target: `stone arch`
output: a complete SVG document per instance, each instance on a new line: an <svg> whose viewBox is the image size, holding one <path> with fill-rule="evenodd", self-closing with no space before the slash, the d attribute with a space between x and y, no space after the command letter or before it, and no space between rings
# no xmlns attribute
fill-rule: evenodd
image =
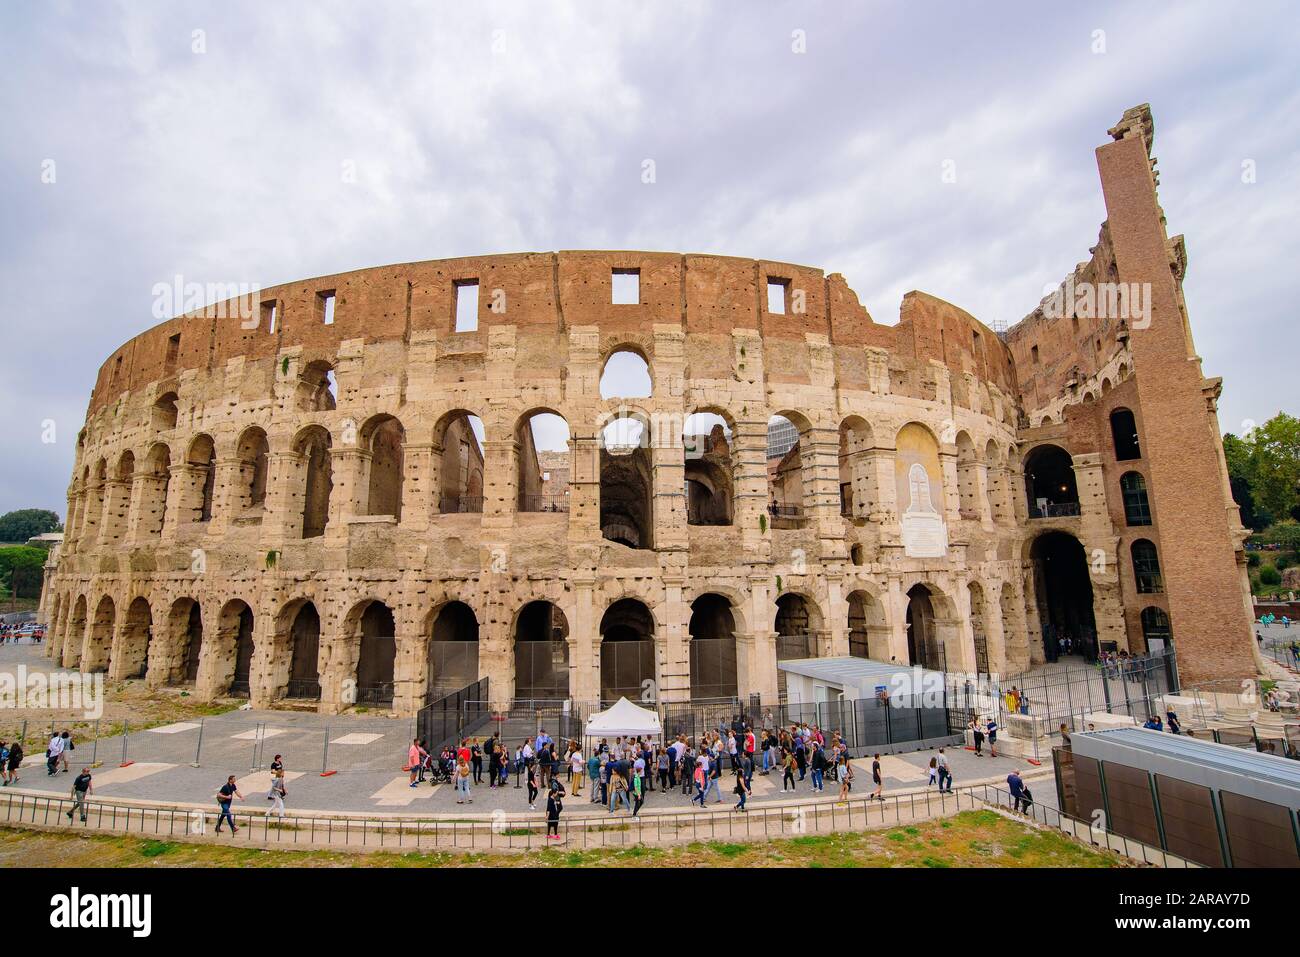
<svg viewBox="0 0 1300 957"><path fill-rule="evenodd" d="M66 668L74 668L80 665L86 635L88 608L87 598L83 593L76 597L69 620L63 648L62 665Z"/></svg>
<svg viewBox="0 0 1300 957"><path fill-rule="evenodd" d="M1025 456L1024 465L1025 488L1030 518L1047 518L1078 515L1080 511L1079 499L1072 458L1066 450L1056 444L1044 443L1032 448Z"/></svg>
<svg viewBox="0 0 1300 957"><path fill-rule="evenodd" d="M685 455L684 471L687 518L688 525L709 526L728 526L733 524L736 468L732 450L736 432L734 422L725 412L706 409L692 412L684 420L681 438Z"/></svg>
<svg viewBox="0 0 1300 957"><path fill-rule="evenodd" d="M116 608L112 597L106 594L99 599L94 615L86 634L85 645L81 656L80 669L83 673L107 672L111 664L112 645L116 623Z"/></svg>
<svg viewBox="0 0 1300 957"><path fill-rule="evenodd" d="M812 487L812 475L804 467L808 434L812 427L810 420L802 413L784 408L770 416L768 422L767 460L769 515L774 528L799 528L804 526Z"/></svg>
<svg viewBox="0 0 1300 957"><path fill-rule="evenodd" d="M150 423L153 431L158 432L170 431L176 428L178 421L178 394L172 390L159 395L152 405Z"/></svg>
<svg viewBox="0 0 1300 957"><path fill-rule="evenodd" d="M1062 530L1050 529L1027 541L1045 657L1054 662L1063 650L1062 639L1068 639L1070 652L1094 660L1097 652L1093 589L1086 554L1082 544L1074 535Z"/></svg>
<svg viewBox="0 0 1300 957"><path fill-rule="evenodd" d="M653 377L648 355L638 344L622 343L611 348L602 359L599 392L601 399L649 398L653 393Z"/></svg>
<svg viewBox="0 0 1300 957"><path fill-rule="evenodd" d="M658 701L657 657L655 647L656 622L650 607L638 598L622 597L607 605L600 622L600 695L602 704L608 706L622 697L650 705Z"/></svg>
<svg viewBox="0 0 1300 957"><path fill-rule="evenodd" d="M517 421L514 429L515 447L517 510L521 512L567 512L569 503L568 480L571 469L571 433L564 415L548 407L538 407L523 413Z"/></svg>
<svg viewBox="0 0 1300 957"><path fill-rule="evenodd" d="M201 432L190 442L186 455L187 475L182 498L181 515L183 521L201 523L210 521L213 513L216 472L216 455L215 444L211 436Z"/></svg>
<svg viewBox="0 0 1300 957"><path fill-rule="evenodd" d="M366 454L363 458L364 480L363 485L367 490L364 507L360 509L360 514L376 516L391 516L400 523L401 515L403 482L405 431L398 418L388 414L380 414L370 418L360 429L361 444Z"/></svg>
<svg viewBox="0 0 1300 957"><path fill-rule="evenodd" d="M689 654L690 696L692 700L733 699L738 696L738 656L735 606L730 598L716 592L706 592L693 599L688 627Z"/></svg>
<svg viewBox="0 0 1300 957"><path fill-rule="evenodd" d="M344 635L355 665L353 670L356 686L355 704L390 707L393 701L396 652L396 623L392 608L385 602L376 598L366 598L355 604L345 618Z"/></svg>
<svg viewBox="0 0 1300 957"><path fill-rule="evenodd" d="M653 481L653 463L649 448L650 421L640 413L621 410L605 418L600 430L600 523L603 539L635 549L650 549L654 548Z"/></svg>
<svg viewBox="0 0 1300 957"><path fill-rule="evenodd" d="M884 603L867 588L856 588L847 595L848 615L847 624L850 656L881 661L889 661L889 631Z"/></svg>
<svg viewBox="0 0 1300 957"><path fill-rule="evenodd" d="M215 640L204 642L201 656L200 677L206 669L209 676L208 681L199 683L208 689L206 697L214 697L228 694L237 697L248 697L251 693L252 668L255 649L255 616L249 603L239 598L233 598L223 604L219 613Z"/></svg>
<svg viewBox="0 0 1300 957"><path fill-rule="evenodd" d="M850 415L841 422L839 430L839 478L841 514L857 520L867 519L880 500L874 457L875 438L872 428L862 416Z"/></svg>
<svg viewBox="0 0 1300 957"><path fill-rule="evenodd" d="M295 437L291 446L297 461L290 493L288 510L291 515L301 513L300 536L305 539L322 536L329 522L330 500L333 488L332 465L332 438L328 430L319 425L312 425L301 430Z"/></svg>
<svg viewBox="0 0 1300 957"><path fill-rule="evenodd" d="M284 604L275 619L273 665L277 672L273 697L317 701L321 699L320 665L321 653L321 617L315 601L308 597L297 597Z"/></svg>
<svg viewBox="0 0 1300 957"><path fill-rule="evenodd" d="M332 364L324 359L319 359L307 363L299 377L295 392L295 405L300 412L319 412L334 411L337 406L337 381Z"/></svg>
<svg viewBox="0 0 1300 957"><path fill-rule="evenodd" d="M203 619L201 605L194 598L180 597L173 602L168 617L168 653L159 670L160 684L176 685L197 681L203 650Z"/></svg>
<svg viewBox="0 0 1300 957"><path fill-rule="evenodd" d="M813 597L797 591L786 591L775 600L774 629L776 633L776 661L804 659L819 656L824 642L823 621L821 611ZM786 692L786 675L778 666L777 674L778 694L784 696Z"/></svg>
<svg viewBox="0 0 1300 957"><path fill-rule="evenodd" d="M119 678L143 678L147 671L152 633L152 612L148 599L140 595L132 600L127 609L120 645L120 659L114 661L113 676Z"/></svg>
<svg viewBox="0 0 1300 957"><path fill-rule="evenodd" d="M434 456L437 467L437 486L439 490L439 511L444 514L459 513L481 513L483 509L484 467L483 443L486 439L483 423L479 416L462 408L449 411L440 417L434 428Z"/></svg>
<svg viewBox="0 0 1300 957"><path fill-rule="evenodd" d="M249 426L240 436L236 446L236 457L238 468L236 512L264 506L266 496L270 447L266 432L259 426Z"/></svg>
<svg viewBox="0 0 1300 957"><path fill-rule="evenodd" d="M1161 607L1152 605L1142 609L1140 616L1140 621L1146 653L1159 653L1172 646L1173 641L1171 624L1167 612Z"/></svg>
<svg viewBox="0 0 1300 957"><path fill-rule="evenodd" d="M429 701L461 689L477 681L480 673L480 624L474 609L467 603L458 599L452 599L440 604L430 615L429 638L427 652L426 700Z"/></svg>
<svg viewBox="0 0 1300 957"><path fill-rule="evenodd" d="M946 670L946 650L936 622L935 598L930 585L918 582L906 591L907 604L905 618L909 663L931 670Z"/></svg>
<svg viewBox="0 0 1300 957"><path fill-rule="evenodd" d="M569 655L569 626L567 616L557 603L543 599L534 599L523 604L516 613L511 630L513 641L515 670L514 697L516 701L556 701L568 699L570 694Z"/></svg>
<svg viewBox="0 0 1300 957"><path fill-rule="evenodd" d="M143 474L140 480L141 497L138 512L138 529L141 536L152 538L160 535L165 525L167 514L167 501L171 478L171 452L167 444L157 441L150 448L143 466Z"/></svg>

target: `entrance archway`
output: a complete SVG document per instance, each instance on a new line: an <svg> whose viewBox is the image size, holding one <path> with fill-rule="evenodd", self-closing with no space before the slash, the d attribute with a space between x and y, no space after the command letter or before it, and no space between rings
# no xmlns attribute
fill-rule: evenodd
<svg viewBox="0 0 1300 957"><path fill-rule="evenodd" d="M515 701L560 701L569 698L569 679L568 626L566 617L558 607L549 601L539 600L527 603L520 611L515 624Z"/></svg>
<svg viewBox="0 0 1300 957"><path fill-rule="evenodd" d="M251 669L254 647L253 635L254 617L251 608L244 601L236 599L228 602L221 612L218 629L220 656L224 660L213 663L230 676L224 681L219 670L216 685L219 694L224 692L237 697L248 697L251 689Z"/></svg>
<svg viewBox="0 0 1300 957"><path fill-rule="evenodd" d="M87 673L107 671L110 664L112 640L116 619L114 602L106 595L101 598L96 608L80 665L82 671Z"/></svg>
<svg viewBox="0 0 1300 957"><path fill-rule="evenodd" d="M473 610L462 601L450 601L441 608L434 619L427 654L428 671L426 700L430 701L459 690L477 681L479 676L479 624Z"/></svg>
<svg viewBox="0 0 1300 957"><path fill-rule="evenodd" d="M692 604L692 612L688 628L690 637L689 646L690 690L692 701L716 699L735 699L738 694L735 622L729 599L717 594L707 593L697 598Z"/></svg>
<svg viewBox="0 0 1300 957"><path fill-rule="evenodd" d="M117 664L121 678L135 678L144 677L147 667L152 624L151 610L147 600L143 597L138 597L129 604L126 618L121 652L123 660Z"/></svg>
<svg viewBox="0 0 1300 957"><path fill-rule="evenodd" d="M291 657L289 677L285 697L301 699L320 700L321 688L319 678L319 657L320 615L313 602L307 601L296 612L290 630Z"/></svg>
<svg viewBox="0 0 1300 957"><path fill-rule="evenodd" d="M653 704L658 701L654 643L654 622L652 614L645 604L633 598L623 598L610 605L601 619L600 683L602 706L612 705L621 697L644 704Z"/></svg>
<svg viewBox="0 0 1300 957"><path fill-rule="evenodd" d="M171 646L170 659L165 681L168 686L197 681L203 634L202 612L199 603L189 598L180 598L174 602L168 620L168 628Z"/></svg>
<svg viewBox="0 0 1300 957"><path fill-rule="evenodd" d="M908 604L906 614L906 626L909 663L923 668L942 671L946 670L943 643L937 632L934 609L929 588L919 583L908 590Z"/></svg>
<svg viewBox="0 0 1300 957"><path fill-rule="evenodd" d="M356 673L356 703L390 708L393 701L395 656L396 652L394 615L383 601L373 600L367 602L357 618L354 633L359 643Z"/></svg>
<svg viewBox="0 0 1300 957"><path fill-rule="evenodd" d="M1062 639L1069 639L1071 653L1081 655L1088 660L1095 660L1097 652L1092 586L1085 552L1077 538L1065 532L1053 531L1042 534L1032 542L1030 554L1033 566L1035 590L1046 659L1055 662L1063 650Z"/></svg>
<svg viewBox="0 0 1300 957"><path fill-rule="evenodd" d="M817 643L816 632L819 628L818 612L814 604L802 595L791 593L780 596L776 602L777 610L775 618L776 642L776 661L804 659L817 656ZM786 673L778 667L777 672L778 695L785 696L787 692Z"/></svg>

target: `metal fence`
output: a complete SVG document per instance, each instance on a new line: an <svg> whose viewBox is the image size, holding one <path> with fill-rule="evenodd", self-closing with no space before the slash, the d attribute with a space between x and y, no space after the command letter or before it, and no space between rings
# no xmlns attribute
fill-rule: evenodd
<svg viewBox="0 0 1300 957"><path fill-rule="evenodd" d="M363 818L302 813L275 818L231 808L241 829L227 840L240 844L292 848L335 847L403 852L480 851L526 851L558 847L567 851L708 841L761 841L922 822L969 810L1012 806L1010 795L1001 788L975 785L945 793L930 791L868 799L789 806L751 805L748 813L704 810L562 820L558 826L559 842L548 841L544 819L434 820L370 814ZM0 817L6 825L85 830L155 839L201 839L213 830L218 810L166 807L97 799L88 800L86 822L73 815L71 799L0 792ZM1081 822L1051 808L1033 804L1026 818L1149 865L1176 868L1196 866L1167 852Z"/></svg>
<svg viewBox="0 0 1300 957"><path fill-rule="evenodd" d="M432 752L476 733L487 723L491 712L488 707L489 695L489 677L483 677L477 681L432 702L420 710L417 716L418 737L424 741L426 749Z"/></svg>
<svg viewBox="0 0 1300 957"><path fill-rule="evenodd" d="M1053 723L1090 711L1124 714L1144 720L1156 711L1158 699L1178 690L1175 652L1170 649L1160 653L1133 657L1110 663L1098 662L1088 667L1077 667L1024 673L1001 679L990 691L1001 723L1012 713L1009 696L1013 691L1018 693L1019 705L1015 713L1032 716Z"/></svg>

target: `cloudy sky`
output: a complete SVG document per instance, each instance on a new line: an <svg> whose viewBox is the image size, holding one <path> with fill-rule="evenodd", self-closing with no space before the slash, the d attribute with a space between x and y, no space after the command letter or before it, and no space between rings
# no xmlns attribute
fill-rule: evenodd
<svg viewBox="0 0 1300 957"><path fill-rule="evenodd" d="M0 323L0 510L44 506L63 513L75 442L97 368L114 347L152 324L153 285L172 280L271 284L365 266L472 254L576 248L694 251L797 262L843 273L877 322L895 323L903 293L917 287L956 303L987 323L1019 319L1089 251L1104 213L1092 151L1127 106L1151 102L1169 232L1188 236L1187 300L1206 373L1226 377L1221 420L1226 431L1299 405L1294 396L1296 275L1300 252L1300 95L1295 58L1300 18L1289 4L1096 5L1084 14L1041 3L860 5L847 2L405 2L54 2L5 4L0 12L4 132L0 139ZM1254 161L1255 183L1242 182L1244 161ZM654 183L643 182L644 161L654 161Z"/></svg>

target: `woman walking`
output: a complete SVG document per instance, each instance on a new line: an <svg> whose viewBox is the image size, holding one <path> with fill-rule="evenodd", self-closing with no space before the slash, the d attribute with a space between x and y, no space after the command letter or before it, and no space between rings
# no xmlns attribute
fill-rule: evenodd
<svg viewBox="0 0 1300 957"><path fill-rule="evenodd" d="M267 794L267 799L273 802L266 815L269 819L272 813L276 813L279 819L283 821L285 814L284 798L288 795L285 788L284 770L277 754L276 760L272 766L272 777L269 790Z"/></svg>
<svg viewBox="0 0 1300 957"><path fill-rule="evenodd" d="M984 739L984 734L979 724L978 719L973 719L968 726L972 733L975 755L982 758L982 747Z"/></svg>
<svg viewBox="0 0 1300 957"><path fill-rule="evenodd" d="M848 802L853 774L852 766L849 762L847 756L841 755L837 768L840 785L839 803L844 803Z"/></svg>
<svg viewBox="0 0 1300 957"><path fill-rule="evenodd" d="M557 780L553 780L549 789L548 794L546 813L547 819L547 827L546 836L548 840L553 839L558 841L560 837L558 829L560 816L563 809L562 799L565 795L565 790L562 784Z"/></svg>
<svg viewBox="0 0 1300 957"><path fill-rule="evenodd" d="M526 770L527 796L529 810L535 810L535 805L539 790L538 783L537 768L535 764L528 764Z"/></svg>
<svg viewBox="0 0 1300 957"><path fill-rule="evenodd" d="M747 811L746 804L746 799L751 790L742 769L737 769L735 783L733 787L733 793L737 794L738 798L738 802L735 807L735 810L743 812Z"/></svg>
<svg viewBox="0 0 1300 957"><path fill-rule="evenodd" d="M571 752L569 756L570 778L575 798L581 796L581 791L586 765L581 749L577 742L571 742Z"/></svg>
<svg viewBox="0 0 1300 957"><path fill-rule="evenodd" d="M782 782L781 793L786 793L787 789L793 793L796 789L795 784L794 771L796 764L794 756L790 751L784 752L782 763L784 773Z"/></svg>

